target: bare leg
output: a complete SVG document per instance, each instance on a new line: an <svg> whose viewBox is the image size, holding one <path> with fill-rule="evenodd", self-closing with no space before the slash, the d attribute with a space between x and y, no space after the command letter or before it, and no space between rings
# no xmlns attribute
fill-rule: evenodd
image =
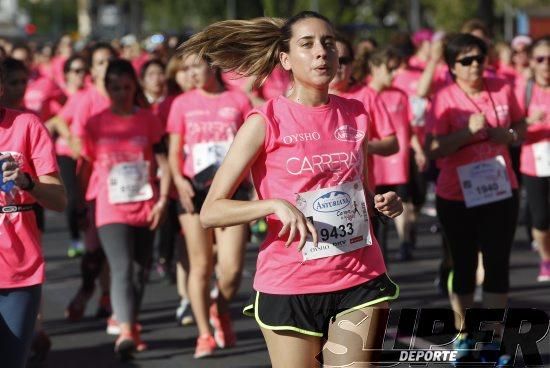
<svg viewBox="0 0 550 368"><path fill-rule="evenodd" d="M389 306L387 302L383 302L372 306L362 308L344 315L337 317L335 321L329 325L328 340L323 349L324 366L369 367L376 365L369 363L377 359L376 355L365 349L372 349L381 348L385 331ZM356 335L356 339L350 337Z"/></svg>
<svg viewBox="0 0 550 368"><path fill-rule="evenodd" d="M268 349L271 362L273 368L316 368L321 366L315 357L321 351L321 338L292 332L279 332L261 328L262 332L264 336Z"/></svg>
<svg viewBox="0 0 550 368"><path fill-rule="evenodd" d="M182 226L185 230L185 236L190 266L190 270L188 280L188 291L193 311L199 331L199 335L211 334L209 323L209 292L210 278L213 272L212 257L212 231L203 229L200 223L198 214L184 214L179 217Z"/></svg>
<svg viewBox="0 0 550 368"><path fill-rule="evenodd" d="M243 266L248 225L239 225L220 229L215 229L216 239L218 246L218 260L217 269L219 293L218 296L218 309L221 314L227 311L229 302L237 292L240 285Z"/></svg>

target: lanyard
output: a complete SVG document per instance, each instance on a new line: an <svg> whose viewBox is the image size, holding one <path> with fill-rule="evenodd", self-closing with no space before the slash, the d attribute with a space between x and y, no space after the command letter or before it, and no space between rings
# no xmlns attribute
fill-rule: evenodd
<svg viewBox="0 0 550 368"><path fill-rule="evenodd" d="M486 91L489 97L497 122L497 127L501 127L500 121L496 108L494 101L491 94L487 88L484 78L483 81L484 91ZM461 88L457 85L458 88L462 91L465 96L471 103L479 113L483 113L483 112L471 97Z"/></svg>

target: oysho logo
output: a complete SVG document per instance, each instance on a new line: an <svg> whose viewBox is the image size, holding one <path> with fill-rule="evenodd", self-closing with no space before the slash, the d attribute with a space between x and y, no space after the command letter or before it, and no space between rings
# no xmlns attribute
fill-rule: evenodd
<svg viewBox="0 0 550 368"><path fill-rule="evenodd" d="M288 144L290 144L305 141L315 141L320 140L320 134L317 132L309 132L305 133L300 133L288 135L283 137L283 143Z"/></svg>
<svg viewBox="0 0 550 368"><path fill-rule="evenodd" d="M313 206L314 210L318 212L325 212L323 213L334 212L340 210L348 206L351 202L351 197L347 193L340 191L332 191L323 195L314 201Z"/></svg>
<svg viewBox="0 0 550 368"><path fill-rule="evenodd" d="M357 142L364 138L365 134L364 132L356 129L348 125L344 125L335 130L334 135L337 140L344 141L353 142Z"/></svg>

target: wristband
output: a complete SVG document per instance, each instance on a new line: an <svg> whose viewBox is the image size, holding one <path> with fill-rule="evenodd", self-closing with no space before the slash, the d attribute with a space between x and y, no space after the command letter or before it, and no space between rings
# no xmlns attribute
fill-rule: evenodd
<svg viewBox="0 0 550 368"><path fill-rule="evenodd" d="M28 180L28 184L24 187L20 187L21 190L29 192L30 191L32 191L35 187L36 183L35 182L29 173L25 172L24 175L27 179Z"/></svg>

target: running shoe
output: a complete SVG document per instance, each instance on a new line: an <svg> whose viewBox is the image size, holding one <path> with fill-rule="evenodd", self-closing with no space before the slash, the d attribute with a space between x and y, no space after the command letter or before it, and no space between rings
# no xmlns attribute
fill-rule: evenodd
<svg viewBox="0 0 550 368"><path fill-rule="evenodd" d="M70 245L68 249L67 250L67 255L70 259L71 258L79 257L83 255L85 250L84 243L80 240L72 240Z"/></svg>
<svg viewBox="0 0 550 368"><path fill-rule="evenodd" d="M540 270L537 279L540 282L545 282L550 281L550 260L546 260L548 261L541 261L540 266Z"/></svg>
<svg viewBox="0 0 550 368"><path fill-rule="evenodd" d="M115 336L121 334L121 331L119 323L116 319L115 315L113 314L112 316L107 319L107 324L106 333L109 335L113 335ZM140 323L136 323L135 326L138 332L141 332L142 328L142 326Z"/></svg>
<svg viewBox="0 0 550 368"><path fill-rule="evenodd" d="M142 326L138 323L136 323L132 328L132 335L135 343L136 349L139 353L140 352L147 350L148 348L147 344L141 339L140 333L142 329Z"/></svg>
<svg viewBox="0 0 550 368"><path fill-rule="evenodd" d="M114 350L119 360L123 361L127 361L133 359L133 355L136 350L136 345L133 334L130 332L126 332L120 334L116 341Z"/></svg>
<svg viewBox="0 0 550 368"><path fill-rule="evenodd" d="M194 359L198 359L212 355L216 347L216 342L212 336L213 335L207 334L209 335L204 335L197 338L197 343L194 355Z"/></svg>
<svg viewBox="0 0 550 368"><path fill-rule="evenodd" d="M186 298L182 298L180 302L180 304L176 311L176 321L180 324L184 326L186 326L190 325L194 323L194 319L190 303L188 299Z"/></svg>
<svg viewBox="0 0 550 368"><path fill-rule="evenodd" d="M80 289L75 296L71 301L67 307L65 311L65 315L66 319L72 322L78 321L82 319L84 315L87 303L92 293L87 293Z"/></svg>
<svg viewBox="0 0 550 368"><path fill-rule="evenodd" d="M216 303L213 303L210 308L210 323L214 329L214 338L216 343L218 347L222 348L227 348L232 347L236 345L236 336L233 329L232 324L229 313L219 314Z"/></svg>
<svg viewBox="0 0 550 368"><path fill-rule="evenodd" d="M112 310L110 298L110 294L108 292L104 293L103 293L99 301L97 310L96 311L96 318L107 318L111 316L112 314Z"/></svg>
<svg viewBox="0 0 550 368"><path fill-rule="evenodd" d="M113 315L107 319L107 324L106 333L109 335L119 335L121 334L121 330L119 324L114 315Z"/></svg>
<svg viewBox="0 0 550 368"><path fill-rule="evenodd" d="M453 345L453 349L458 351L457 356L456 354L456 359L453 365L455 366L460 366L460 363L464 363L469 362L469 363L478 361L478 357L476 355L475 347L476 341L470 338L466 337L464 338L460 338L454 341Z"/></svg>

